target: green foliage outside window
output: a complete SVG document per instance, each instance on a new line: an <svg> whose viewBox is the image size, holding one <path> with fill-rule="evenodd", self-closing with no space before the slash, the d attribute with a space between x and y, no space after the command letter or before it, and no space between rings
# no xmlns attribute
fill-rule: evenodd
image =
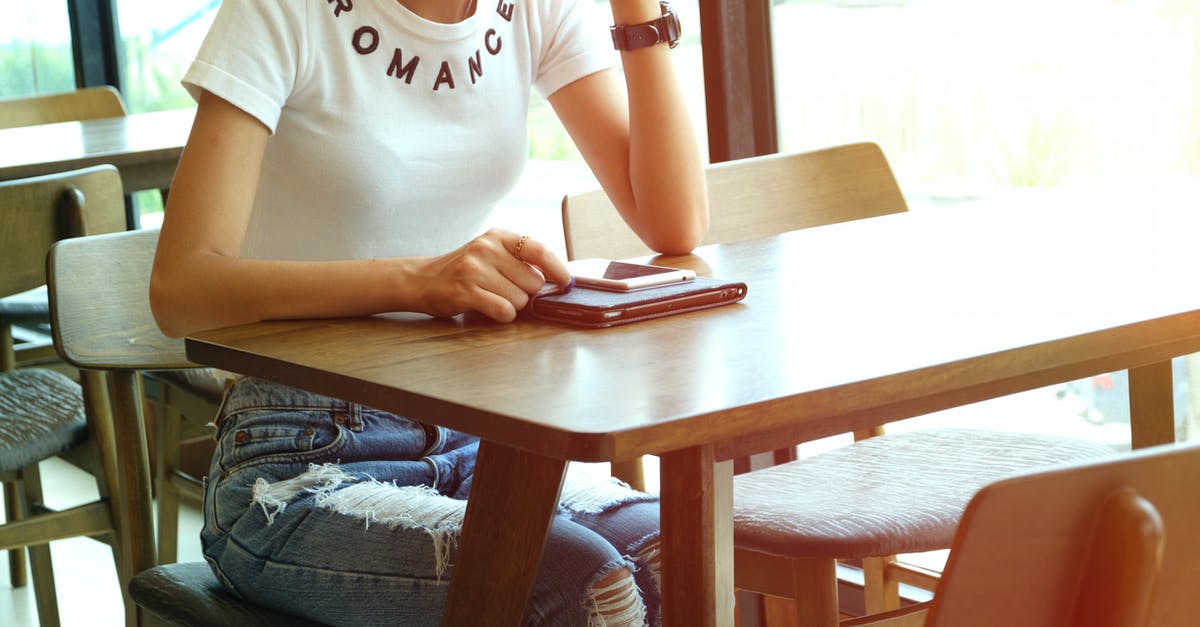
<svg viewBox="0 0 1200 627"><path fill-rule="evenodd" d="M39 92L54 92L74 89L74 70L71 50L68 46L20 45L13 42L0 46L0 98L19 97L33 95Z"/></svg>

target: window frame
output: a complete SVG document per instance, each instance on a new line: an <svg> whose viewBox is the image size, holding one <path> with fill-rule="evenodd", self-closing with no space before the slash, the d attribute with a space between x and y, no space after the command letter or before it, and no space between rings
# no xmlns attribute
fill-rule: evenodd
<svg viewBox="0 0 1200 627"><path fill-rule="evenodd" d="M701 41L704 69L710 161L714 163L778 152L771 15L772 9L770 0L705 0L700 3Z"/></svg>
<svg viewBox="0 0 1200 627"><path fill-rule="evenodd" d="M110 85L122 92L121 68L123 64L120 32L117 18L115 0L67 0L77 88Z"/></svg>

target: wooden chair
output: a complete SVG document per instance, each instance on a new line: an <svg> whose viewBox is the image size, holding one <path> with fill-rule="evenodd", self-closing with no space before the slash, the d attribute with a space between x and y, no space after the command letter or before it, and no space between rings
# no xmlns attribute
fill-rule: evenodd
<svg viewBox="0 0 1200 627"><path fill-rule="evenodd" d="M971 494L986 483L1025 470L1058 462L1093 458L1111 452L1103 447L1064 439L981 431L942 430L885 436L881 427L855 433L855 445L807 460L791 461L792 442L771 456L779 466L742 474L759 464L735 463L735 583L739 588L768 595L764 603L767 616L786 616L802 625L837 625L839 612L836 570L837 559L862 561L868 614L898 608L900 580L932 590L937 574L910 569L896 562L895 554L948 548L958 519ZM772 155L708 166L706 173L712 213L705 243L732 242L785 231L906 212L906 204L882 151L873 143L858 143L802 153ZM564 234L569 258L639 256L651 252L626 226L601 190L563 199ZM612 473L637 488L644 489L642 460L613 464ZM1005 454L991 462L998 451Z"/></svg>
<svg viewBox="0 0 1200 627"><path fill-rule="evenodd" d="M888 163L879 147L872 143L858 143L801 153L769 155L708 165L706 175L711 211L709 232L702 244L725 243L757 238L786 231L904 212L907 206ZM601 189L563 198L562 210L568 259L595 257L624 258L653 253L625 224Z"/></svg>
<svg viewBox="0 0 1200 627"><path fill-rule="evenodd" d="M1102 445L1063 437L970 429L930 429L870 437L822 454L734 476L734 577L737 588L768 595L765 607L768 623L831 627L841 624L836 564L839 560L862 561L865 584L865 610L868 618L900 607L898 585L902 580L931 590L937 583L936 574L913 573L895 561L895 555L949 548L966 504L977 490L1000 479L1064 463L1080 462L1113 456L1112 450ZM865 619L857 624L875 624Z"/></svg>
<svg viewBox="0 0 1200 627"><path fill-rule="evenodd" d="M1200 613L1200 595L1195 595L1196 575L1200 566L1200 545L1194 534L1200 523L1200 501L1194 488L1200 480L1200 446L1189 444L1147 448L1107 461L1059 468L1012 478L987 486L975 495L967 507L936 595L931 602L888 614L889 626L1056 627L1181 627L1194 625Z"/></svg>
<svg viewBox="0 0 1200 627"><path fill-rule="evenodd" d="M108 85L55 94L0 100L0 129L31 125L125 116L127 111L119 92ZM29 365L41 365L55 361L53 347L44 334L48 313L44 290L40 282L31 291L6 296L0 300L0 323L8 329L7 344L11 347L0 356L6 368L10 369L18 364Z"/></svg>
<svg viewBox="0 0 1200 627"><path fill-rule="evenodd" d="M122 494L127 502L122 538L128 545L127 567L122 571L122 586L138 605L138 620L146 624L247 625L275 625L298 624L295 619L252 607L224 591L205 563L187 563L155 566L150 513L150 476L138 385L140 372L198 368L186 359L182 340L163 337L154 322L148 303L149 278L159 231L139 230L61 241L50 250L47 267L55 345L65 361L84 369L107 372L111 380L113 413L125 436L120 454Z"/></svg>
<svg viewBox="0 0 1200 627"><path fill-rule="evenodd" d="M158 535L159 559L166 563L176 560L179 500L182 496L198 503L201 495L200 481L195 468L188 468L182 455L186 451L194 451L197 458L212 454L211 438L204 427L214 416L223 391L221 382L209 371L192 373L164 371L147 375L144 388L155 415L155 491L158 497ZM0 128L125 116L127 111L120 93L109 85L55 94L0 100ZM7 329L6 342L12 348L0 355L4 368L42 364L54 359L54 347L39 334L26 331L27 327L47 327L48 307L43 289L37 288L0 300L0 325Z"/></svg>
<svg viewBox="0 0 1200 627"><path fill-rule="evenodd" d="M771 155L708 165L706 175L711 212L709 230L703 244L735 242L787 231L903 212L908 208L884 154L875 143L857 143L802 153ZM618 259L653 253L624 222L602 189L562 198L562 218L568 259L599 257ZM612 473L639 489L645 489L643 460L614 463ZM785 451L778 452L778 462L792 459ZM738 468L739 472L750 469L746 465Z"/></svg>
<svg viewBox="0 0 1200 627"><path fill-rule="evenodd" d="M126 116L127 111L120 93L110 86L100 86L55 94L18 98L0 99L0 129L63 122Z"/></svg>
<svg viewBox="0 0 1200 627"><path fill-rule="evenodd" d="M27 584L24 551L28 550L41 625L58 625L58 611L48 541L77 536L111 536L115 528L110 497L113 492L115 457L112 427L105 400L104 379L95 372L80 373L80 384L58 371L45 368L17 368L12 356L12 336L7 320L0 324L5 359L0 377L0 478L3 482L8 523L0 528L0 548L9 549L10 580L15 588ZM55 240L84 234L110 232L125 227L120 178L114 167L102 166L40 177L0 182L0 247L4 252L4 262L0 269L0 297L22 292L44 284L46 254ZM101 500L54 513L45 507L37 463L58 454L94 472Z"/></svg>

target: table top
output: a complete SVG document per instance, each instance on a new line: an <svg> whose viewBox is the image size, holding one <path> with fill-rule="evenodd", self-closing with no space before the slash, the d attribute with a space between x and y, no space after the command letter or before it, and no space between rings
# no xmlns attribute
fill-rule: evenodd
<svg viewBox="0 0 1200 627"><path fill-rule="evenodd" d="M188 136L195 113L194 108L168 111L132 114L122 117L0 129L0 180L23 178L111 162L119 168L137 165L177 161Z"/></svg>
<svg viewBox="0 0 1200 627"><path fill-rule="evenodd" d="M583 330L526 320L502 326L474 316L438 319L404 313L356 319L266 322L198 333L187 339L188 356L194 361L340 396L472 433L489 440L557 458L604 462L720 441L719 459L775 448L782 439L800 441L1116 369L1158 362L1200 349L1200 292L1190 288L1195 234L1200 232L1196 195L1161 190L1042 198L1041 202L935 209L799 231L754 241L705 247L686 257L656 258L656 262L691 267L706 275L747 281L748 297L739 304L603 330Z"/></svg>

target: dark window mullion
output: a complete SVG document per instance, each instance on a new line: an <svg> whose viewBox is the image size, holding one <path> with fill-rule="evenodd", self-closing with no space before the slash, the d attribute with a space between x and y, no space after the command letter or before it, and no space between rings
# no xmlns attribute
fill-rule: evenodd
<svg viewBox="0 0 1200 627"><path fill-rule="evenodd" d="M123 53L121 45L115 4L116 0L68 0L68 10L71 26L77 87L109 85L121 90L121 57Z"/></svg>
<svg viewBox="0 0 1200 627"><path fill-rule="evenodd" d="M710 161L717 162L778 152L775 104L770 0L703 0L700 4L700 14L707 110Z"/></svg>

